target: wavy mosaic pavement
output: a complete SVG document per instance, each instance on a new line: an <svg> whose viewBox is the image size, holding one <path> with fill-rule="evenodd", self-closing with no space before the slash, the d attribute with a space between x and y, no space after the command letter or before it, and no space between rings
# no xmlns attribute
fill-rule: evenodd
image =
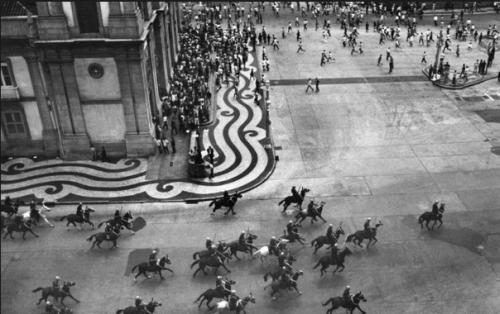
<svg viewBox="0 0 500 314"><path fill-rule="evenodd" d="M249 79L252 68L257 78L259 74L255 57L250 54L246 70L240 72L240 99L233 99L233 90L224 86L217 94L217 116L216 123L204 131L202 139L204 147L212 146L215 150L214 157L216 164L214 170L216 175L213 179L157 180L146 180L147 159L132 159L122 160L115 164L104 164L87 161L71 162L64 162L60 160L52 160L37 162L27 158L20 158L9 161L1 165L1 193L12 198L30 199L34 198L60 202L72 202L96 200L111 201L155 201L162 200L177 201L209 199L220 195L222 191L244 191L254 187L263 182L273 171L275 163L272 151L263 147L270 142L267 138L267 127L264 114L260 106L256 106L253 100L253 90L256 84Z"/></svg>

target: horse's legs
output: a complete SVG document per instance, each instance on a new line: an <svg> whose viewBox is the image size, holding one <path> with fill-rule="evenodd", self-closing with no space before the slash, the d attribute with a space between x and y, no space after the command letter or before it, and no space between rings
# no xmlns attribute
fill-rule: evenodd
<svg viewBox="0 0 500 314"><path fill-rule="evenodd" d="M34 235L34 236L38 238L39 236L35 234L32 230L33 229L28 229L24 232L26 233L28 231Z"/></svg>
<svg viewBox="0 0 500 314"><path fill-rule="evenodd" d="M231 273L231 272L224 264L220 265L229 273Z"/></svg>
<svg viewBox="0 0 500 314"><path fill-rule="evenodd" d="M317 216L320 217L323 221L324 222L326 223L327 221L320 215Z"/></svg>
<svg viewBox="0 0 500 314"><path fill-rule="evenodd" d="M437 218L435 221L434 219L434 224L432 226L431 230L433 230L437 222Z"/></svg>
<svg viewBox="0 0 500 314"><path fill-rule="evenodd" d="M232 252L233 257L234 255L238 260L242 260L237 256L237 249L233 251Z"/></svg>
<svg viewBox="0 0 500 314"><path fill-rule="evenodd" d="M358 303L356 306L355 304L355 307L351 309L351 314L352 314L355 308L359 309L361 312L361 313L365 314L366 312L361 309Z"/></svg>
<svg viewBox="0 0 500 314"><path fill-rule="evenodd" d="M372 236L371 238L370 236L369 241L367 245L367 249L369 249L370 244L372 241Z"/></svg>
<svg viewBox="0 0 500 314"><path fill-rule="evenodd" d="M103 241L102 240L100 241L96 239L95 244L99 247L97 248L102 249L100 246L100 245Z"/></svg>
<svg viewBox="0 0 500 314"><path fill-rule="evenodd" d="M372 246L376 243L378 242L378 238L377 240L375 236L374 235L373 240L374 240Z"/></svg>
<svg viewBox="0 0 500 314"><path fill-rule="evenodd" d="M430 220L425 221L427 222L426 225L427 229L430 231L431 230L428 225L429 225L430 221Z"/></svg>
<svg viewBox="0 0 500 314"><path fill-rule="evenodd" d="M440 228L443 223L441 219L442 218L437 219L440 221L440 225L437 227Z"/></svg>
<svg viewBox="0 0 500 314"><path fill-rule="evenodd" d="M283 204L284 207L282 213L285 213L287 209L287 208L290 204L285 201L284 206Z"/></svg>

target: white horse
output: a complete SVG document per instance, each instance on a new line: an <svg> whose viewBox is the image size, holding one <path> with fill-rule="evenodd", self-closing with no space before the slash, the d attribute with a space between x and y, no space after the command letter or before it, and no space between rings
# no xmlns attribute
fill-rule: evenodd
<svg viewBox="0 0 500 314"><path fill-rule="evenodd" d="M253 252L253 256L259 256L261 260L262 263L264 260L264 258L269 265L270 263L268 260L268 256L270 255L270 251L268 246L264 246L258 250L254 253ZM288 243L290 241L286 239L280 239L278 244L277 245L277 250L280 251L284 249L286 249L286 243Z"/></svg>
<svg viewBox="0 0 500 314"><path fill-rule="evenodd" d="M54 228L54 225L49 222L44 213L45 211L50 212L51 209L49 208L42 202L42 207L36 209L38 212L41 218L49 225L53 228ZM23 219L26 221L30 219L30 210L22 214Z"/></svg>
<svg viewBox="0 0 500 314"><path fill-rule="evenodd" d="M256 302L254 297L251 292L248 297L246 297L237 301L236 305L237 309L235 312L238 313L241 311L246 314L245 307L249 302L254 303ZM216 304L217 310L216 314L220 314L222 312L220 311L225 312L230 311L229 302L224 300L219 302Z"/></svg>

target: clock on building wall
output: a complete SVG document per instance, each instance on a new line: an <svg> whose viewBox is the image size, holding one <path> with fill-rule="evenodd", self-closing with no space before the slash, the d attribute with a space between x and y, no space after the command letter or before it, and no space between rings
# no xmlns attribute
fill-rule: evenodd
<svg viewBox="0 0 500 314"><path fill-rule="evenodd" d="M88 70L91 77L98 79L96 78L101 78L104 74L104 69L100 64L94 63L90 65L89 64Z"/></svg>

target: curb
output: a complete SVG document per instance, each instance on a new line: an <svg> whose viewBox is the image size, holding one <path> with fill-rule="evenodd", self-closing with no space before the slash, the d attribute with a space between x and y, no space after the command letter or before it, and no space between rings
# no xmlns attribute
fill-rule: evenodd
<svg viewBox="0 0 500 314"><path fill-rule="evenodd" d="M467 88L493 79L497 79L497 76L495 75L488 77L482 78L477 80L471 81L465 85L459 86L446 85L438 83L434 81L430 80L428 73L427 71L426 73L426 68L422 68L422 73L431 81L433 85L442 88L452 90L459 90Z"/></svg>

